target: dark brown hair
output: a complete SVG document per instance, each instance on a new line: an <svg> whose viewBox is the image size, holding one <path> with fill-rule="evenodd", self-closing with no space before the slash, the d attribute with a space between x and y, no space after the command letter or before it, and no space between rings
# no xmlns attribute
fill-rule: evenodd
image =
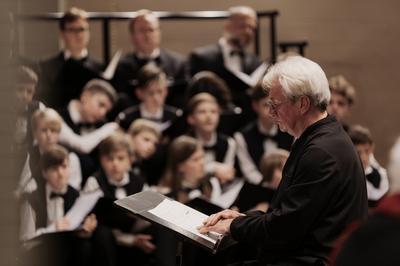
<svg viewBox="0 0 400 266"><path fill-rule="evenodd" d="M162 83L166 85L167 83L167 79L166 75L161 68L160 68L153 64L145 64L139 71L137 75L137 88L140 89L146 89L149 85L151 82L156 81Z"/></svg>
<svg viewBox="0 0 400 266"><path fill-rule="evenodd" d="M67 159L69 155L67 150L63 147L59 145L55 144L56 145L52 145L45 149L43 153L40 158L40 167L42 171L45 171L51 168L56 167L62 164Z"/></svg>
<svg viewBox="0 0 400 266"><path fill-rule="evenodd" d="M38 82L38 75L30 68L26 66L19 66L17 70L17 82L20 84L33 84L36 86Z"/></svg>
<svg viewBox="0 0 400 266"><path fill-rule="evenodd" d="M373 144L373 140L370 132L367 128L360 125L353 125L355 126L351 126L348 133L354 145L365 144Z"/></svg>
<svg viewBox="0 0 400 266"><path fill-rule="evenodd" d="M260 162L260 171L263 177L263 184L264 182L268 183L272 182L273 177L275 169L282 169L289 155L288 151L281 149L276 149L270 153L263 156Z"/></svg>
<svg viewBox="0 0 400 266"><path fill-rule="evenodd" d="M133 155L133 151L131 143L127 135L123 133L119 132L117 132L102 140L99 145L99 155L100 157L109 155L114 152L122 150L126 150L130 157L131 156Z"/></svg>
<svg viewBox="0 0 400 266"><path fill-rule="evenodd" d="M198 105L204 102L209 102L214 103L219 107L218 103L215 97L208 93L204 92L203 92L193 96L189 101L187 105L187 109L186 110L189 115L194 113L194 112Z"/></svg>

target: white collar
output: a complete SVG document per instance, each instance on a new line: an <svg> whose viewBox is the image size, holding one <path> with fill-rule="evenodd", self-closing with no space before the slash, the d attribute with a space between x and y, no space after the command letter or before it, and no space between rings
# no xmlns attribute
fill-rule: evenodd
<svg viewBox="0 0 400 266"><path fill-rule="evenodd" d="M203 145L209 147L207 146L212 146L216 144L217 140L217 136L216 132L213 133L211 137L210 141L205 141L201 136L201 135L196 132L196 136L198 140L199 139Z"/></svg>
<svg viewBox="0 0 400 266"><path fill-rule="evenodd" d="M46 198L49 199L50 199L50 194L53 193L59 193L63 194L67 192L68 186L67 186L61 191L55 191L47 182L45 186L46 194Z"/></svg>
<svg viewBox="0 0 400 266"><path fill-rule="evenodd" d="M82 59L88 56L88 51L86 48L82 50L78 58L74 58L78 60L81 59ZM67 60L72 57L72 53L68 50L64 50L64 60Z"/></svg>
<svg viewBox="0 0 400 266"><path fill-rule="evenodd" d="M373 171L373 169L369 164L364 171L365 171L365 175L371 174Z"/></svg>
<svg viewBox="0 0 400 266"><path fill-rule="evenodd" d="M79 100L71 100L68 105L67 108L70 115L71 119L75 125L81 122L84 122L81 114L79 110L79 104L80 104Z"/></svg>
<svg viewBox="0 0 400 266"><path fill-rule="evenodd" d="M229 44L225 38L221 37L218 42L221 47L223 55L225 56L223 57L229 57L231 52L232 51L234 50L232 46Z"/></svg>
<svg viewBox="0 0 400 266"><path fill-rule="evenodd" d="M144 104L142 102L139 106L140 113L142 117L142 118L151 119L161 120L163 116L163 108L160 108L155 114L148 112L145 108Z"/></svg>
<svg viewBox="0 0 400 266"><path fill-rule="evenodd" d="M157 48L149 55L146 55L143 53L137 51L136 54L136 56L140 59L154 59L160 56L160 50L161 49Z"/></svg>
<svg viewBox="0 0 400 266"><path fill-rule="evenodd" d="M128 184L130 180L129 179L129 172L125 172L122 179L119 181L113 180L115 179L110 178L107 176L108 183L112 185L117 187L121 187L126 185Z"/></svg>

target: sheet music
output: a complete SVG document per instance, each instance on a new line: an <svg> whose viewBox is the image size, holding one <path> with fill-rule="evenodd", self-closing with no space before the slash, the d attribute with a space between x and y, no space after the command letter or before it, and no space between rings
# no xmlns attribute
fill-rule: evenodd
<svg viewBox="0 0 400 266"><path fill-rule="evenodd" d="M218 238L222 234L214 233L208 235L202 234L197 231L197 229L208 216L179 202L167 199L164 199L158 206L148 211L148 212L161 218L168 222L175 224L198 236L207 240L215 244Z"/></svg>
<svg viewBox="0 0 400 266"><path fill-rule="evenodd" d="M76 201L73 206L68 212L65 216L69 221L70 225L71 226L67 229L70 230L74 230L78 228L88 214L93 208L97 201L103 194L100 190L98 190L93 192L87 193L82 193Z"/></svg>
<svg viewBox="0 0 400 266"><path fill-rule="evenodd" d="M243 72L233 69L228 65L225 64L225 67L231 72L238 78L251 87L254 87L261 79L265 73L268 67L268 64L266 63L262 63L260 66L249 75Z"/></svg>

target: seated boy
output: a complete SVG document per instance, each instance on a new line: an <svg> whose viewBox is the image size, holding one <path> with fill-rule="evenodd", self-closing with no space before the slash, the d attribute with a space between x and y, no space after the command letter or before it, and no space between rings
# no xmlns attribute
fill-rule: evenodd
<svg viewBox="0 0 400 266"><path fill-rule="evenodd" d="M268 96L264 91L264 90L259 82L252 90L251 98L253 110L257 115L257 120L252 121L241 130L234 135L238 148L237 154L240 168L246 180L251 183L258 184L262 181L262 175L259 166L262 155L267 154L278 148L289 150L294 139L289 135L280 131L277 125L273 124L270 115L268 104Z"/></svg>
<svg viewBox="0 0 400 266"><path fill-rule="evenodd" d="M31 119L34 143L30 148L21 176L17 191L18 195L23 192L32 191L38 186L42 186L44 182L39 164L41 156L48 147L58 143L60 133L62 125L62 120L59 114L54 109L48 108L36 110ZM69 171L70 175L67 182L75 189L80 190L82 180L81 165L78 157L74 152L69 152L68 156L69 158Z"/></svg>
<svg viewBox="0 0 400 266"><path fill-rule="evenodd" d="M165 167L166 158L165 145L159 143L161 137L161 133L157 124L149 120L138 118L130 126L128 130L133 149L133 154L134 158L132 166L132 171L136 174L141 174L145 179L147 184L152 185L157 184L162 174Z"/></svg>
<svg viewBox="0 0 400 266"><path fill-rule="evenodd" d="M111 109L116 99L116 93L114 88L106 81L98 79L93 79L86 84L80 96L79 100L71 100L69 103L67 108L60 111L60 114L64 121L60 135L60 143L81 153L86 154L91 152L102 140L108 136L118 128L117 124L113 122L105 123L106 116L107 112Z"/></svg>
<svg viewBox="0 0 400 266"><path fill-rule="evenodd" d="M130 170L133 157L133 151L128 136L122 133L115 133L102 141L99 146L99 154L101 169L88 179L84 191L92 190L99 188L103 191L104 197L100 199L95 208L95 212L98 218L100 224L104 225L111 229L115 238L117 245L117 257L118 265L126 265L134 260L138 265L140 261L146 261L146 253L151 253L155 250L155 246L152 242L152 236L146 233L141 233L137 220L113 206L114 201L139 192L143 190L145 184L143 177L134 173Z"/></svg>
<svg viewBox="0 0 400 266"><path fill-rule="evenodd" d="M166 74L159 68L153 64L147 64L141 68L138 74L137 81L138 83L135 92L141 103L137 106L129 107L118 115L118 120L121 127L127 130L133 121L139 118L144 118L156 122L160 127L161 131L166 131L178 117L182 115L182 111L174 107L164 104L168 93L167 81Z"/></svg>
<svg viewBox="0 0 400 266"><path fill-rule="evenodd" d="M382 168L375 160L371 160L373 157L374 147L374 143L371 136L370 131L366 128L359 125L355 125L350 128L348 133L358 153L363 164L366 177L367 187L368 203L369 207L376 207L380 200L385 196L389 189L389 184L386 169Z"/></svg>
<svg viewBox="0 0 400 266"><path fill-rule="evenodd" d="M94 214L88 215L83 221L79 231L72 232L68 234L45 234L73 230L77 228L72 228L71 222L66 215L68 211L74 208L80 195L78 191L72 187L68 185L69 174L69 163L68 152L62 147L58 145L53 145L48 147L43 153L40 160L40 165L45 184L27 196L27 201L22 209L23 211L21 233L21 239L25 241L41 235L42 240L35 250L45 252L49 248L57 254L63 254L64 256L60 258L55 257L50 259L49 265L88 265L91 257L91 247L89 238L97 227L97 221ZM51 255L43 260L48 259Z"/></svg>

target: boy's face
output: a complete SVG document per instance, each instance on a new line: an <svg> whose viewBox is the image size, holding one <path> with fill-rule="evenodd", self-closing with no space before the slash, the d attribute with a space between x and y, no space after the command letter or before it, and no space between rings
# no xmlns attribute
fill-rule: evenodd
<svg viewBox="0 0 400 266"><path fill-rule="evenodd" d="M252 103L253 110L257 113L258 117L258 119L262 121L263 124L266 124L272 122L271 117L270 111L268 103L268 97L265 97L259 100L253 100Z"/></svg>
<svg viewBox="0 0 400 266"><path fill-rule="evenodd" d="M39 148L43 149L50 145L56 144L58 142L60 133L60 125L57 125L57 123L53 121L48 121L44 119L40 121L38 121L36 130L33 133L34 137L38 144Z"/></svg>
<svg viewBox="0 0 400 266"><path fill-rule="evenodd" d="M131 165L131 158L127 150L123 149L119 149L121 150L114 151L107 155L102 155L100 158L101 166L108 178L110 178L116 181L121 181L125 173L130 169Z"/></svg>
<svg viewBox="0 0 400 266"><path fill-rule="evenodd" d="M179 165L178 166L178 172L182 174L183 175L183 179L192 183L196 183L201 179L203 178L205 174L204 161L204 152L202 148L198 147L196 151L186 160Z"/></svg>
<svg viewBox="0 0 400 266"><path fill-rule="evenodd" d="M17 90L16 94L19 106L23 108L25 107L32 102L33 97L35 92L35 84L33 83L23 83L25 84L20 84L17 86Z"/></svg>
<svg viewBox="0 0 400 266"><path fill-rule="evenodd" d="M153 155L156 150L156 148L158 141L158 137L154 134L151 132L147 131L143 131L141 132L140 132L134 136L131 135L132 143L135 154L141 159L147 159L152 155Z"/></svg>
<svg viewBox="0 0 400 266"><path fill-rule="evenodd" d="M196 108L194 109L193 113L188 116L188 123L197 131L207 133L211 133L215 131L218 125L219 121L219 116L220 114L219 107L216 103L212 102L206 102L206 101L198 104Z"/></svg>
<svg viewBox="0 0 400 266"><path fill-rule="evenodd" d="M89 32L89 25L87 21L83 19L78 19L72 22L66 23L64 31L61 31L61 36L64 42L66 49L72 51L81 51L87 47L89 40L90 35Z"/></svg>
<svg viewBox="0 0 400 266"><path fill-rule="evenodd" d="M81 115L85 122L91 123L95 123L101 121L105 118L107 113L112 107L112 103L107 95L103 93L98 93L84 92L81 97Z"/></svg>
<svg viewBox="0 0 400 266"><path fill-rule="evenodd" d="M366 169L369 165L369 160L370 156L373 152L373 145L368 143L364 144L359 144L355 145L355 147L359 155L363 165L364 169Z"/></svg>
<svg viewBox="0 0 400 266"><path fill-rule="evenodd" d="M337 93L333 93L332 92L331 97L329 104L327 108L328 113L335 116L338 121L343 121L350 111L350 105L345 97Z"/></svg>
<svg viewBox="0 0 400 266"><path fill-rule="evenodd" d="M46 180L47 182L55 192L60 192L65 191L65 190L68 185L69 175L70 175L69 162L68 158L66 158L63 162L62 164L48 168L48 169L42 171L43 176Z"/></svg>
<svg viewBox="0 0 400 266"><path fill-rule="evenodd" d="M147 110L155 112L163 108L168 91L165 83L160 81L151 81L146 88L136 89L137 96L144 105Z"/></svg>

